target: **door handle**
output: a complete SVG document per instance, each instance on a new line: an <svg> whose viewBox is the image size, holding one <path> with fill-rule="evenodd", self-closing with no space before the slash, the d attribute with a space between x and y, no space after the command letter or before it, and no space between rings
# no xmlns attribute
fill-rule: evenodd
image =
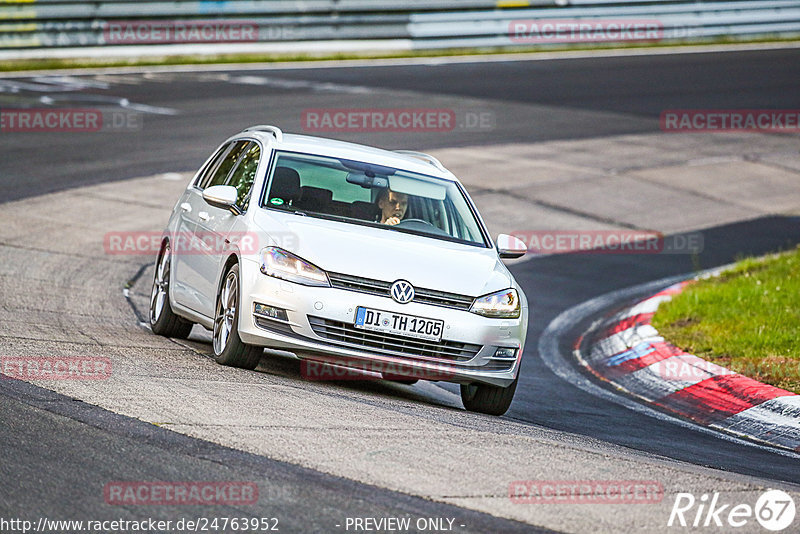
<svg viewBox="0 0 800 534"><path fill-rule="evenodd" d="M206 212L199 212L198 215L198 217L200 220L207 221L209 220L209 214Z"/></svg>
<svg viewBox="0 0 800 534"><path fill-rule="evenodd" d="M191 212L192 210L191 204L187 202L185 202L179 205L182 211L187 212Z"/></svg>

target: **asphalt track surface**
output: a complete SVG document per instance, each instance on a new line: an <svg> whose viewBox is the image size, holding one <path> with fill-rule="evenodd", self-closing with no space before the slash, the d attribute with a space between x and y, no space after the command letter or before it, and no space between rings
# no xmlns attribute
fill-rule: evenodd
<svg viewBox="0 0 800 534"><path fill-rule="evenodd" d="M113 481L140 480L165 480L172 474L184 480L249 480L259 486L258 504L243 507L234 505L194 506L197 514L167 506L149 506L144 511L135 507L118 506L113 519L133 520L147 518L176 521L183 517L225 518L275 518L280 532L322 532L338 530L334 525L344 525L344 517L451 517L460 532L532 532L531 526L327 475L309 469L267 459L185 436L91 406L19 381L4 381L0 388L0 424L6 445L0 451L5 489L0 494L0 517L90 518L107 519L97 511L103 507L103 475L113 473Z"/></svg>
<svg viewBox="0 0 800 534"><path fill-rule="evenodd" d="M717 109L797 109L800 95L799 49L784 50L518 62L489 62L412 66L296 69L268 72L270 78L280 79L271 85L198 82L198 75L157 77L150 83L124 86L124 95L129 101L185 110L177 116L150 114L144 116L146 136L132 130L102 137L89 133L67 136L59 134L15 135L3 140L4 155L0 164L0 202L72 187L166 172L195 170L222 138L257 120L284 125L285 131L303 131L297 109L340 106L387 107L386 100L365 93L342 94L338 88L413 89L416 107L432 107L430 101L417 97L418 92L439 97L475 97L477 111L488 109L496 114L497 128L489 132L465 129L444 134L430 133L337 134L337 138L394 148L401 146L418 149L582 138L659 131L659 114L666 109L706 108ZM81 92L80 100L55 93L33 93L54 99L62 106L91 107L102 104L110 91L90 87ZM541 111L524 114L514 113L513 103L541 105ZM246 71L244 77L259 75L258 71ZM3 105L21 105L8 98ZM286 81L307 82L293 86ZM22 99L22 105L38 105ZM263 96L267 87L272 97Z"/></svg>
<svg viewBox="0 0 800 534"><path fill-rule="evenodd" d="M449 135L355 134L337 136L381 145L418 148L582 138L658 130L658 114L666 108L800 108L800 50L520 62L459 63L451 65L300 69L266 75L312 83L306 86L270 87L275 100L270 102L259 85L198 82L195 77L178 75L125 86L125 97L134 102L185 110L178 116L146 114L147 135L131 132L107 136L40 134L20 134L3 138L0 163L0 203L59 190L161 172L190 170L197 167L222 138L254 122L299 123L294 110L308 97L332 107L341 105L337 91L323 84L411 90L445 98L449 95L493 100L499 125L492 133L465 131ZM90 513L97 504L96 492L82 498L83 489L113 476L145 479L171 473L217 475L250 469L287 490L259 514L270 514L272 505L306 520L313 531L334 507L354 516L398 514L398 510L429 516L449 515L468 518L473 531L530 531L532 527L351 482L151 428L27 385L5 380L0 383L0 417L4 445L0 449L0 468L4 489L0 490L1 511L24 510L48 515ZM555 376L537 356L537 339L548 324L561 312L593 297L641 283L729 263L742 255L767 253L800 243L798 217L773 217L705 229L705 249L696 259L686 255L557 255L517 265L511 268L528 295L533 311L520 383L508 417L518 421L569 432L685 462L764 479L798 483L798 460L654 419L585 393ZM630 120L602 121L594 114L583 120L530 122L529 116L516 121L501 111L517 102L557 106L565 110L626 113ZM569 356L573 342L589 324L577 324L562 340L561 352ZM72 468L56 469L52 451L68 451L76 460ZM40 494L45 486L70 494L58 503ZM81 94L103 94L105 90L89 88Z"/></svg>

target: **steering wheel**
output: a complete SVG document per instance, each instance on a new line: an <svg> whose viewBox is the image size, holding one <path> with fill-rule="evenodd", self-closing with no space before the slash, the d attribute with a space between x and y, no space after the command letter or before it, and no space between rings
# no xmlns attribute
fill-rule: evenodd
<svg viewBox="0 0 800 534"><path fill-rule="evenodd" d="M395 226L411 230L428 234L448 236L450 235L445 231L431 223L425 220L412 218L413 219L406 219L401 221Z"/></svg>
<svg viewBox="0 0 800 534"><path fill-rule="evenodd" d="M422 219L410 218L412 219L404 219L400 221L397 225L398 226L406 225L406 223L410 223L412 224L417 223L421 223L430 226L434 226L433 224L429 222Z"/></svg>

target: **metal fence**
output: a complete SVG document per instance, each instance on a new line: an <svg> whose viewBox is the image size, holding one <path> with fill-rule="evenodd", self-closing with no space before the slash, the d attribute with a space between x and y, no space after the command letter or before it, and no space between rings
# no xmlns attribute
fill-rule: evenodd
<svg viewBox="0 0 800 534"><path fill-rule="evenodd" d="M397 3L386 0L239 0L207 1L103 0L83 3L70 0L0 0L0 50L91 46L211 43L279 43L355 41L379 44L393 40L406 42L408 48L425 49L473 47L508 47L602 41L643 41L709 38L721 36L800 35L800 0L735 0L721 1L641 0L406 0Z"/></svg>

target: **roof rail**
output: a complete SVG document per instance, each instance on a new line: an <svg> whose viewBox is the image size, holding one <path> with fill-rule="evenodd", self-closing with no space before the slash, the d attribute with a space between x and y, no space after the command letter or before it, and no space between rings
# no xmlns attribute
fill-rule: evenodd
<svg viewBox="0 0 800 534"><path fill-rule="evenodd" d="M281 129L275 126L269 125L257 125L249 127L244 130L245 132L250 131L264 131L272 133L278 143L283 141L283 133Z"/></svg>
<svg viewBox="0 0 800 534"><path fill-rule="evenodd" d="M393 152L400 154L411 156L426 161L438 169L443 172L448 172L447 170L438 159L433 156L423 152L407 150L396 150Z"/></svg>

